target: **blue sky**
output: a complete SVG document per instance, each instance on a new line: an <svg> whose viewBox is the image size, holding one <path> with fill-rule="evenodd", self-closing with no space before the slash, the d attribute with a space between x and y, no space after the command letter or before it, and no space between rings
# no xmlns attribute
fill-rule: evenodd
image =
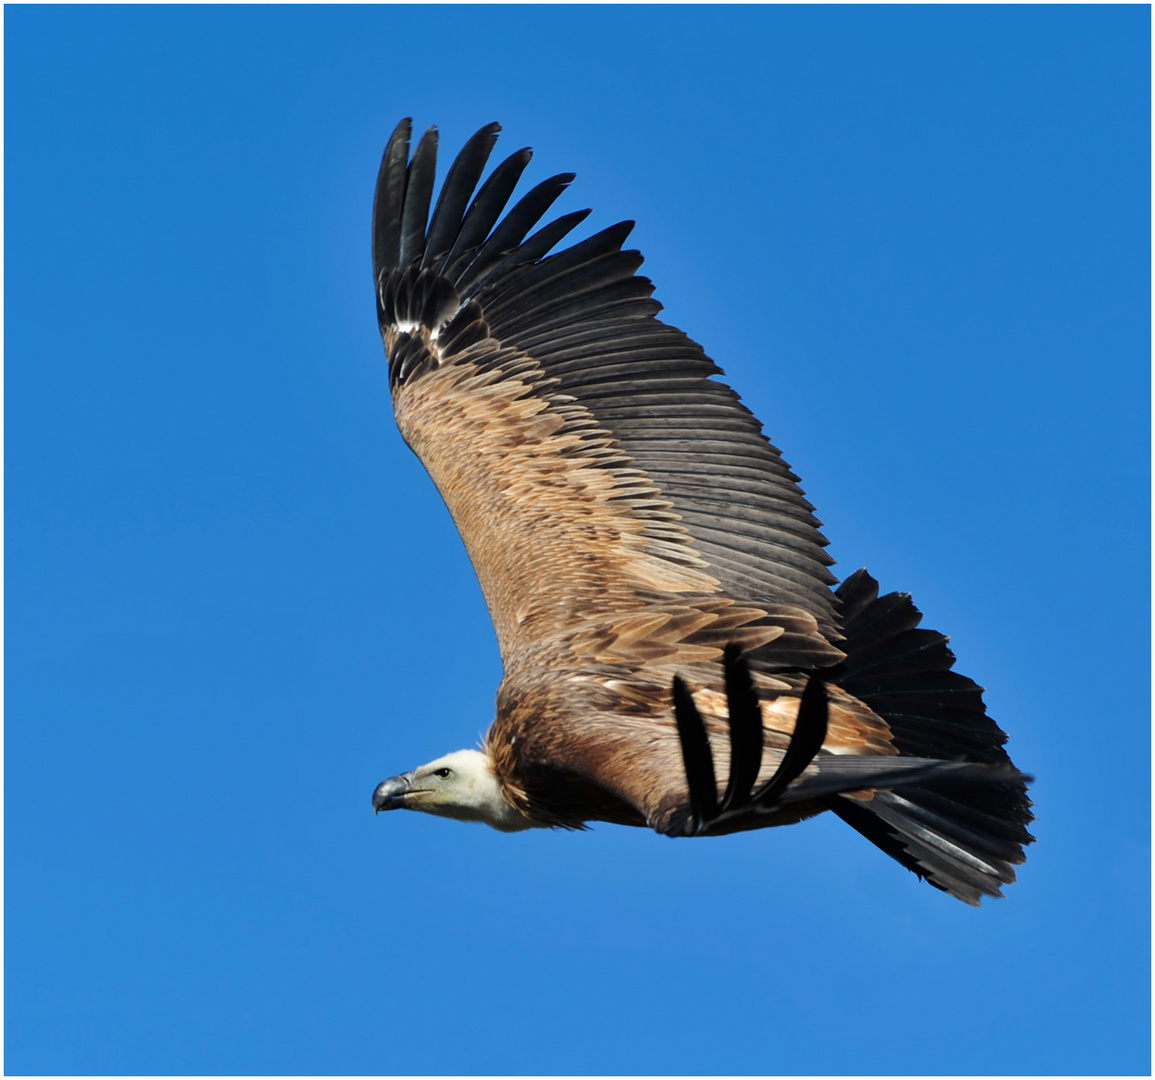
<svg viewBox="0 0 1155 1080"><path fill-rule="evenodd" d="M182 1072L1144 1073L1149 1070L1148 11L1146 7L302 8L6 8L6 1070L19 1073ZM618 827L512 836L413 814L372 815L368 798L379 779L473 742L490 721L501 662L479 589L446 510L393 426L372 295L367 224L383 141L402 115L439 125L447 151L493 118L507 128L498 150L536 147L530 182L563 170L579 174L558 210L594 207L589 230L630 217L668 318L704 344L802 477L844 573L866 564L887 589L907 589L980 683L1021 767L1037 775L1037 844L1008 898L975 911L924 885L830 815L799 826L690 844Z"/></svg>

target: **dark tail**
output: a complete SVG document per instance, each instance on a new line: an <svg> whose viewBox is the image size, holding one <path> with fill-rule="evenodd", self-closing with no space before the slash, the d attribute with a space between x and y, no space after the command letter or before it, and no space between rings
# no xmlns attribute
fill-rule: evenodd
<svg viewBox="0 0 1155 1080"><path fill-rule="evenodd" d="M907 594L893 593L878 597L878 583L863 569L845 579L837 591L843 610L846 660L827 677L866 704L890 725L899 754L1014 767L1003 747L1007 736L985 712L981 689L972 680L951 670L955 659L943 634L917 628L922 616ZM1026 791L1027 777L1015 770L996 782L976 783L966 779L936 779L876 792L868 801L840 795L830 809L888 854L933 885L975 906L983 895L1002 896L999 886L1015 881L1014 866L1024 862L1024 846L1034 840L1025 827L1033 819Z"/></svg>

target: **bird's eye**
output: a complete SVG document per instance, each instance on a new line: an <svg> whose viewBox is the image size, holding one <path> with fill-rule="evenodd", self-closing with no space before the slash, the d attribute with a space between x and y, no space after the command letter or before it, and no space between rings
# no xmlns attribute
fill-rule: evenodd
<svg viewBox="0 0 1155 1080"><path fill-rule="evenodd" d="M448 778L451 774L451 769L444 767L435 771L435 775L436 775L442 778Z"/></svg>

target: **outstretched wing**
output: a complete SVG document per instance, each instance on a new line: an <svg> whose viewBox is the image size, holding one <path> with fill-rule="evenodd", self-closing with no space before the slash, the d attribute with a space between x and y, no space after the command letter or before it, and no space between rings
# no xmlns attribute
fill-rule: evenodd
<svg viewBox="0 0 1155 1080"><path fill-rule="evenodd" d="M683 664L715 659L730 639L755 652L755 666L762 672L828 665L842 658L824 538L791 470L698 344L658 319L651 281L636 275L642 255L621 249L633 223L616 225L552 255L551 251L589 212L569 213L530 233L573 177L563 173L539 183L502 215L531 154L521 149L496 167L474 196L500 127L491 123L470 139L448 172L431 215L437 137L431 127L409 157L410 121L395 130L382 160L373 215L373 251L379 314L398 425L444 496L475 566L493 618L507 671L533 656Z"/></svg>

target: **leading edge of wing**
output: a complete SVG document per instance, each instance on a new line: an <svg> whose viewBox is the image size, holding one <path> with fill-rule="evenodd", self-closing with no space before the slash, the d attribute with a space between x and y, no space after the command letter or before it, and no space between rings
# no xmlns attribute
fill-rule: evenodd
<svg viewBox="0 0 1155 1080"><path fill-rule="evenodd" d="M430 369L431 360L407 335L420 328L429 333L442 362L487 338L532 360L540 370L538 388L549 388L553 407L567 400L582 408L671 505L706 570L728 595L800 608L811 616L827 641L839 639L825 539L794 474L732 389L712 377L722 372L695 341L655 317L661 309L649 280L636 274L643 256L621 248L633 225L624 221L550 255L550 251L588 214L587 210L562 216L531 233L574 177L568 172L544 180L506 209L532 153L523 148L497 166L474 195L501 128L489 123L465 143L433 203L437 133L430 127L410 157L411 122L405 119L394 132L383 157L373 212L373 253L379 317L389 348L393 387Z"/></svg>

